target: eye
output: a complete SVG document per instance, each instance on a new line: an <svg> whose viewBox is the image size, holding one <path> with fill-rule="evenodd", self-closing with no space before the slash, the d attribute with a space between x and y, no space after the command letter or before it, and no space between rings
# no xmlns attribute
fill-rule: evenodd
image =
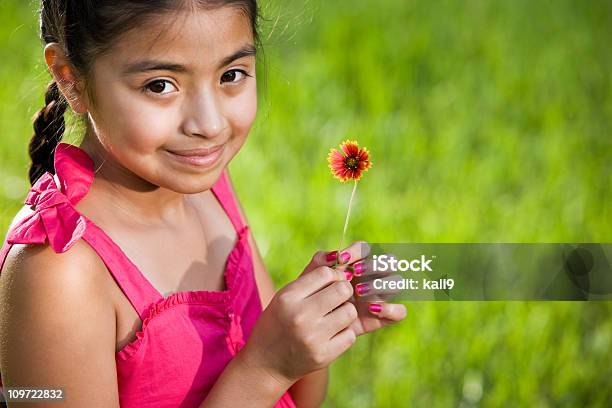
<svg viewBox="0 0 612 408"><path fill-rule="evenodd" d="M241 69L233 69L224 73L221 78L221 83L223 83L225 79L226 81L224 82L236 83L240 82L245 76L248 77L252 76L250 75L245 71ZM238 74L242 75L238 81L235 80L238 75L236 74Z"/></svg>
<svg viewBox="0 0 612 408"><path fill-rule="evenodd" d="M143 91L161 95L168 93L163 91L167 89L167 85L168 83L170 85L176 89L176 88L170 81L161 79L159 79L150 82L143 87Z"/></svg>

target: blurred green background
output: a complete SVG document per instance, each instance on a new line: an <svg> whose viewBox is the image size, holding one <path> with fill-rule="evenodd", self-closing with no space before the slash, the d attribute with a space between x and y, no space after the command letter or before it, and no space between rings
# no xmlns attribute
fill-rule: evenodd
<svg viewBox="0 0 612 408"><path fill-rule="evenodd" d="M612 80L612 1L597 1L466 1L356 0L344 2L274 0L260 3L267 20L262 24L266 64L259 64L260 100L258 118L244 147L229 168L266 263L278 287L297 277L315 250L338 247L351 188L332 179L326 164L327 151L348 137L369 148L374 165L359 184L346 240L364 239L370 242L612 242ZM408 315L403 322L359 339L355 346L333 364L326 407L469 406L609 406L612 399L612 302L421 302L407 305ZM43 93L48 79L37 34L36 2L3 0L0 5L0 226L3 235L27 192L27 144L32 132L31 117L43 104Z"/></svg>

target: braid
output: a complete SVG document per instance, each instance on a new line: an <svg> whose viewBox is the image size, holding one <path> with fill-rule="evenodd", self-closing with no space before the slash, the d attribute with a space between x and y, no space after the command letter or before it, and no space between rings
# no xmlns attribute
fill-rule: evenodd
<svg viewBox="0 0 612 408"><path fill-rule="evenodd" d="M33 124L34 132L29 145L29 154L32 162L29 171L29 178L32 186L39 177L47 171L54 173L53 157L53 153L63 135L65 128L64 113L68 105L65 99L59 90L56 82L53 79L48 86L45 95L45 107L41 108L33 117Z"/></svg>

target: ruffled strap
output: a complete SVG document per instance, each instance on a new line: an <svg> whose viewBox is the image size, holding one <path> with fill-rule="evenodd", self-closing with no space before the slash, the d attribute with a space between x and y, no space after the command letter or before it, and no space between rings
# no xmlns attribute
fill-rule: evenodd
<svg viewBox="0 0 612 408"><path fill-rule="evenodd" d="M81 148L62 142L56 148L54 155L55 176L46 171L34 184L29 191L24 203L33 206L33 212L19 221L8 233L6 240L8 244L43 244L48 242L55 252L60 253L66 251L75 244L77 240L83 236L86 226L86 220L74 207L88 192L94 178L94 162Z"/></svg>

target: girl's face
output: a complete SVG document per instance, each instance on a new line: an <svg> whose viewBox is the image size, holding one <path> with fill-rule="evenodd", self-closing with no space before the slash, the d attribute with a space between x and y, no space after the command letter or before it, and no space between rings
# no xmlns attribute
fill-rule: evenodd
<svg viewBox="0 0 612 408"><path fill-rule="evenodd" d="M257 105L254 46L250 23L247 17L235 8L224 7L213 10L181 12L175 15L159 17L124 34L108 52L95 60L89 86L91 99L88 104L88 114L97 140L104 148L103 162L131 178L135 177L146 183L185 194L191 194L209 189L219 177L222 170L237 153L245 141L256 115ZM209 153L207 149L218 149L216 153Z"/></svg>

